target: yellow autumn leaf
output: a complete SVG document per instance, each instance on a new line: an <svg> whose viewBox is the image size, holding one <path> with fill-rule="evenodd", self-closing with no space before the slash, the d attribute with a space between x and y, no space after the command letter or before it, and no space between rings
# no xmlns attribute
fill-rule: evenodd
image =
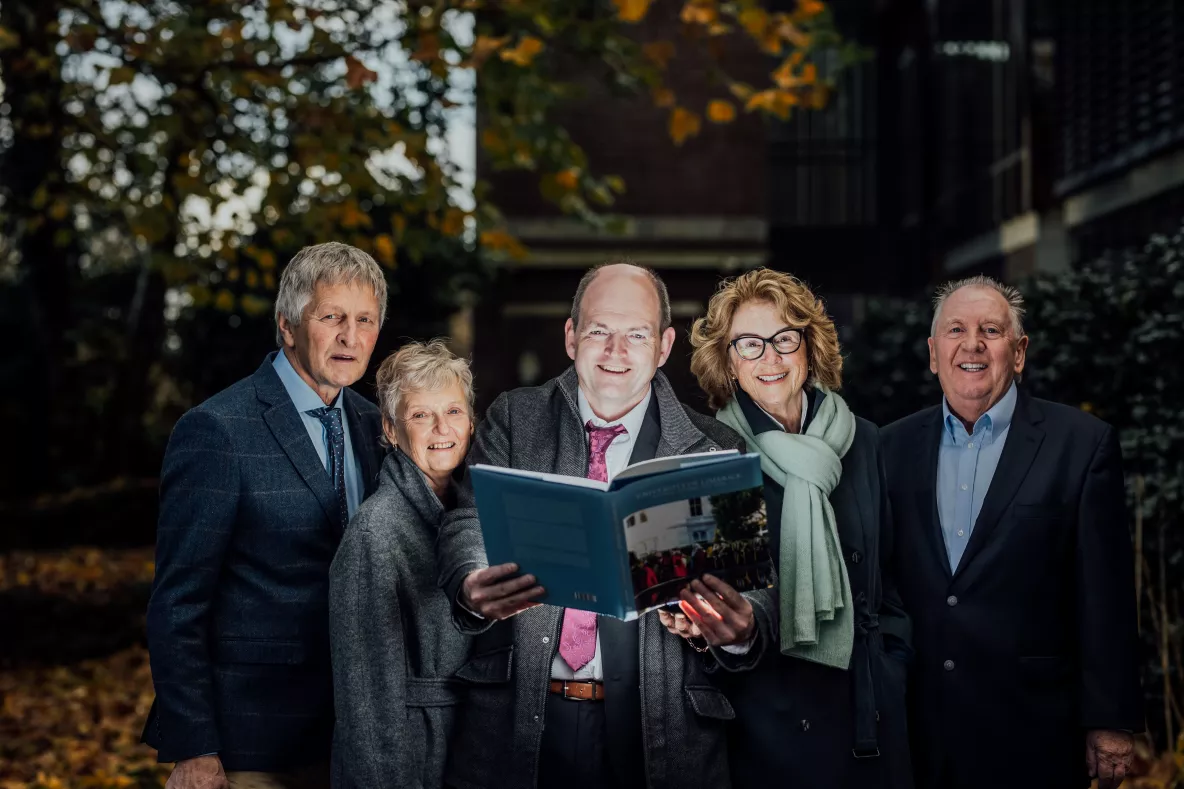
<svg viewBox="0 0 1184 789"><path fill-rule="evenodd" d="M760 110L784 119L788 118L792 108L801 102L795 94L789 92L771 88L753 94L746 103L745 107L746 111Z"/></svg>
<svg viewBox="0 0 1184 789"><path fill-rule="evenodd" d="M734 120L736 116L736 111L734 105L728 101L716 99L709 102L707 108L707 115L708 119L715 123L728 123Z"/></svg>
<svg viewBox="0 0 1184 789"><path fill-rule="evenodd" d="M522 38L514 48L501 51L500 56L503 61L510 62L521 67L527 67L544 48L543 42L536 37L527 35Z"/></svg>
<svg viewBox="0 0 1184 789"><path fill-rule="evenodd" d="M568 191L574 190L580 184L580 170L574 167L570 167L560 172L555 174L555 182Z"/></svg>
<svg viewBox="0 0 1184 789"><path fill-rule="evenodd" d="M369 216L361 211L356 201L349 199L341 208L340 222L342 227L348 229L355 229L361 227L371 227L371 220Z"/></svg>
<svg viewBox="0 0 1184 789"><path fill-rule="evenodd" d="M51 205L49 211L50 217L56 221L61 221L68 215L69 209L69 205L65 200L57 199Z"/></svg>
<svg viewBox="0 0 1184 789"><path fill-rule="evenodd" d="M259 317L271 311L272 306L272 302L266 299L253 294L245 294L241 300L241 306L243 311L248 315L254 317Z"/></svg>
<svg viewBox="0 0 1184 789"><path fill-rule="evenodd" d="M772 73L771 78L778 87L783 90L789 90L806 85L811 83L805 79L805 69L800 73L796 72L794 60L791 56L780 65L777 70ZM814 64L807 64L808 67Z"/></svg>
<svg viewBox="0 0 1184 789"><path fill-rule="evenodd" d="M824 85L816 85L813 90L809 93L808 98L809 104L812 109L819 110L825 107L829 99L829 89Z"/></svg>
<svg viewBox="0 0 1184 789"><path fill-rule="evenodd" d="M0 51L18 46L20 42L19 38L16 34L4 27L0 25Z"/></svg>
<svg viewBox="0 0 1184 789"><path fill-rule="evenodd" d="M753 38L760 38L763 34L768 25L769 15L764 9L757 7L745 9L739 13L738 20L740 23Z"/></svg>
<svg viewBox="0 0 1184 789"><path fill-rule="evenodd" d="M253 269L247 269L245 276L245 283L247 287L253 289L259 286L259 276L257 271Z"/></svg>
<svg viewBox="0 0 1184 789"><path fill-rule="evenodd" d="M643 55L658 68L665 69L670 60L675 56L676 52L675 46L672 42L664 40L648 42L642 46Z"/></svg>
<svg viewBox="0 0 1184 789"><path fill-rule="evenodd" d="M779 14L776 29L777 35L794 46L800 49L808 49L811 43L811 37L799 29L787 15Z"/></svg>
<svg viewBox="0 0 1184 789"><path fill-rule="evenodd" d="M652 0L613 0L615 6L617 11L618 18L625 22L634 23L641 21L645 17Z"/></svg>
<svg viewBox="0 0 1184 789"><path fill-rule="evenodd" d="M226 289L221 289L218 293L214 300L214 307L220 311L229 312L233 310L235 303L235 299L233 293Z"/></svg>
<svg viewBox="0 0 1184 789"><path fill-rule="evenodd" d="M374 238L374 248L375 254L379 261L388 266L393 266L395 263L395 245L391 236L386 234L380 234Z"/></svg>
<svg viewBox="0 0 1184 789"><path fill-rule="evenodd" d="M276 263L276 259L274 253L268 250L259 250L254 256L260 268L266 270L274 269ZM277 232L277 242L279 234Z"/></svg>
<svg viewBox="0 0 1184 789"><path fill-rule="evenodd" d="M822 13L825 9L825 4L819 0L798 0L798 13L805 18L810 18Z"/></svg>
<svg viewBox="0 0 1184 789"><path fill-rule="evenodd" d="M516 238L501 228L483 231L478 235L481 246L488 250L504 253L515 259L521 259L527 257L527 251Z"/></svg>
<svg viewBox="0 0 1184 789"><path fill-rule="evenodd" d="M440 223L440 229L443 234L450 236L458 236L462 234L464 230L465 212L453 207L446 211Z"/></svg>
<svg viewBox="0 0 1184 789"><path fill-rule="evenodd" d="M750 86L744 83L738 82L733 82L729 84L729 90L735 98L741 101L746 101L752 96L754 89Z"/></svg>
<svg viewBox="0 0 1184 789"><path fill-rule="evenodd" d="M681 145L686 139L699 133L701 126L701 120L698 115L682 107L675 107L671 114L669 122L669 134L676 145Z"/></svg>
<svg viewBox="0 0 1184 789"><path fill-rule="evenodd" d="M505 45L509 40L509 36L497 37L478 35L474 43L469 57L464 65L469 67L478 68L486 62L490 56Z"/></svg>
<svg viewBox="0 0 1184 789"><path fill-rule="evenodd" d="M654 90L652 94L652 98L655 106L662 108L668 108L674 106L676 99L675 94L669 88L661 87Z"/></svg>
<svg viewBox="0 0 1184 789"><path fill-rule="evenodd" d="M718 21L718 10L714 0L687 0L681 11L680 18L683 23L690 24L709 25Z"/></svg>

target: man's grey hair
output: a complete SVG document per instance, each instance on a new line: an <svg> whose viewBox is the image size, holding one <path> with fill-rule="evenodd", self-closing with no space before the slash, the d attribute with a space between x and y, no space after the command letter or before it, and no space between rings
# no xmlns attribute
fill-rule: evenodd
<svg viewBox="0 0 1184 789"><path fill-rule="evenodd" d="M949 282L943 285L937 290L933 299L934 310L931 326L930 337L935 336L941 311L946 301L956 292L967 287L974 287L990 289L1002 296L1007 303L1011 318L1013 332L1017 340L1024 336L1023 317L1025 313L1024 300L1019 290L1013 286L1005 285L991 277L983 275L971 277Z"/></svg>
<svg viewBox="0 0 1184 789"><path fill-rule="evenodd" d="M584 274L577 287L572 303L570 316L573 323L573 327L578 328L581 303L586 291L602 269L614 265L628 265L641 271L648 277L657 292L660 311L660 323L659 332L663 332L672 325L672 321L670 301L666 285L660 277L653 269L640 265L628 258L617 258L595 265Z"/></svg>
<svg viewBox="0 0 1184 789"><path fill-rule="evenodd" d="M278 324L282 315L294 329L301 324L303 312L314 295L317 284L322 283L335 285L356 283L372 288L379 306L379 328L384 323L387 304L387 285L382 269L372 256L357 248L338 242L326 242L301 249L282 272L275 304L276 344L283 348L284 340Z"/></svg>

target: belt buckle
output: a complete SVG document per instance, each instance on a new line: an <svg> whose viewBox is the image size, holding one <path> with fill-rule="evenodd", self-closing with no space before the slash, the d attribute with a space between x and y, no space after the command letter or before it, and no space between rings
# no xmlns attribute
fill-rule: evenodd
<svg viewBox="0 0 1184 789"><path fill-rule="evenodd" d="M563 681L563 698L566 700L583 700L578 697L569 695L569 680L565 679Z"/></svg>

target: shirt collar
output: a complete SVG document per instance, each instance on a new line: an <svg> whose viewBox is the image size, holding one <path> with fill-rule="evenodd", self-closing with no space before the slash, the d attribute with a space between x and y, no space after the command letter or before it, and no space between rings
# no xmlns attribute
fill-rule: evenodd
<svg viewBox="0 0 1184 789"><path fill-rule="evenodd" d="M303 413L326 406L319 395L300 376L292 365L285 352L281 348L273 362L273 366L283 385L298 412ZM343 398L340 392L331 408L341 408Z"/></svg>
<svg viewBox="0 0 1184 789"><path fill-rule="evenodd" d="M577 398L581 421L584 426L590 421L594 426L601 427L620 425L624 426L630 439L635 439L639 433L652 397L653 389L651 385L641 401L621 418L612 422L608 422L596 416L587 400L581 386L577 391Z"/></svg>
<svg viewBox="0 0 1184 789"><path fill-rule="evenodd" d="M977 434L982 429L983 439L989 442L1006 432L1014 415L1018 394L1017 387L1014 380L1003 397L975 422L973 434ZM955 440L966 433L965 426L952 412L944 395L942 404L945 430L948 437Z"/></svg>

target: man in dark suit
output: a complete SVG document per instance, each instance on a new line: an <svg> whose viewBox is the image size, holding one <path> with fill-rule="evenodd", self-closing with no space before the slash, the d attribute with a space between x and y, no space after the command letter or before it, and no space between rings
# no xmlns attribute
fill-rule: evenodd
<svg viewBox="0 0 1184 789"><path fill-rule="evenodd" d="M444 518L438 544L441 584L453 601L458 627L478 634L464 677L473 682L453 740L445 782L453 787L510 789L608 787L667 789L728 785L723 723L734 714L725 697L707 683L703 665L685 641L666 632L655 615L628 622L548 605L527 606L543 592L529 575L514 579L515 565L488 566L472 496L462 488L462 505ZM654 273L627 263L594 268L580 283L565 330L566 348L575 365L545 385L506 392L495 401L476 435L470 462L609 480L632 462L659 457L737 447L741 441L728 428L681 405L658 368L667 360L675 337L666 289Z"/></svg>
<svg viewBox="0 0 1184 789"><path fill-rule="evenodd" d="M1028 339L1023 333L1021 294L984 276L949 284L938 293L929 344L931 370L939 376L945 401L889 426L882 432L892 507L897 525L897 578L905 607L913 620L916 660L911 688L911 735L917 783L924 789L985 789L998 786L1002 775L1021 774L1025 783L1051 789L1084 787L1095 776L1103 789L1119 785L1130 766L1134 732L1142 729L1132 552L1125 508L1120 449L1115 431L1108 424L1075 409L1030 397L1014 383L1023 370Z"/></svg>
<svg viewBox="0 0 1184 789"><path fill-rule="evenodd" d="M343 244L327 243L301 250L283 272L275 306L279 346L254 373L186 413L176 425L163 460L156 552L156 574L147 616L147 633L156 698L142 736L164 762L176 762L168 789L222 789L226 787L328 787L328 760L334 721L328 623L329 567L351 514L374 488L382 457L379 410L347 387L363 376L385 314L386 286L382 271L368 254Z"/></svg>

